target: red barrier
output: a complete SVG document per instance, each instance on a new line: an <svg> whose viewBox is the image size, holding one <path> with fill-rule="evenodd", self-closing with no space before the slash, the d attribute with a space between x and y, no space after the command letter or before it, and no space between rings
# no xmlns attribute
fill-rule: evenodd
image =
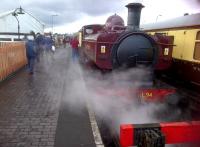
<svg viewBox="0 0 200 147"><path fill-rule="evenodd" d="M169 144L182 143L195 142L199 142L200 140L200 121L195 122L195 121L193 122L186 122L168 123L160 123L161 130L162 132L166 137L166 143Z"/></svg>
<svg viewBox="0 0 200 147"><path fill-rule="evenodd" d="M125 124L120 126L120 141L121 147L127 147L137 145L136 142L136 136L138 140L138 136L136 134L137 129L143 130L148 129L159 129L165 139L165 144L170 144L187 143L191 143L200 142L200 121L194 121L190 122L176 122L170 123L150 124L135 124L137 125ZM140 140L143 138L139 139Z"/></svg>
<svg viewBox="0 0 200 147"><path fill-rule="evenodd" d="M120 143L122 147L127 147L134 144L134 140L133 138L134 134L134 130L133 125L128 125L128 124L126 125L121 125L120 128Z"/></svg>

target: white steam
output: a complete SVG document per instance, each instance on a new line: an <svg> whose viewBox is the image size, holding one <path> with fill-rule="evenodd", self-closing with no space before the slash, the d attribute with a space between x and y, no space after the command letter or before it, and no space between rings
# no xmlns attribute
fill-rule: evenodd
<svg viewBox="0 0 200 147"><path fill-rule="evenodd" d="M146 71L142 68L128 70L126 71L114 72L107 74L103 74L99 71L89 70L85 70L77 63L70 63L67 75L65 98L66 105L72 112L79 113L86 105L86 99L92 106L92 108L95 113L95 115L102 119L109 124L111 124L118 130L120 124L125 123L151 123L160 121L154 117L154 111L159 109L160 105L156 104L139 104L140 99L138 97L136 92L138 88L142 85L144 85L145 81L149 78L151 73ZM146 84L149 86L150 83Z"/></svg>

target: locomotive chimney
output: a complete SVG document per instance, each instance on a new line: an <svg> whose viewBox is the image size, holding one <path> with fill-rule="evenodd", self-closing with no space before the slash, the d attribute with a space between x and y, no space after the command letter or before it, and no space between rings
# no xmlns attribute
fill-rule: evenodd
<svg viewBox="0 0 200 147"><path fill-rule="evenodd" d="M144 6L140 3L130 3L127 5L126 6L128 9L128 21L127 26L128 24L127 29L128 31L132 30L137 31L139 30L140 22L141 10Z"/></svg>

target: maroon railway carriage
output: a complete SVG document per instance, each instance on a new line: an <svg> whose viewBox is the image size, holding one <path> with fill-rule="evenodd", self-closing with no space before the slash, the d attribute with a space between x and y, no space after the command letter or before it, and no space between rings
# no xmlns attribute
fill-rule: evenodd
<svg viewBox="0 0 200 147"><path fill-rule="evenodd" d="M175 45L173 49L173 60L171 69L169 73L168 72L168 76L170 76L174 79L184 82L189 85L192 85L192 90L196 89L198 92L200 89L200 42L199 44L200 36L200 13L195 13L197 14L186 15L169 20L150 24L143 25L142 27L144 31L152 34L157 33L162 33L169 34L173 36L174 36L174 43Z"/></svg>

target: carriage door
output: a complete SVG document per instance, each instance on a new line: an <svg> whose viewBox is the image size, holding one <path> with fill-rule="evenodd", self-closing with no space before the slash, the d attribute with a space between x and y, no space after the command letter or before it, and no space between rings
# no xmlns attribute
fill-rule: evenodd
<svg viewBox="0 0 200 147"><path fill-rule="evenodd" d="M173 49L173 58L181 60L183 59L183 57L185 46L185 34L186 34L185 30L175 30L177 31L173 31L169 32L169 35L174 35L174 43L175 45Z"/></svg>

